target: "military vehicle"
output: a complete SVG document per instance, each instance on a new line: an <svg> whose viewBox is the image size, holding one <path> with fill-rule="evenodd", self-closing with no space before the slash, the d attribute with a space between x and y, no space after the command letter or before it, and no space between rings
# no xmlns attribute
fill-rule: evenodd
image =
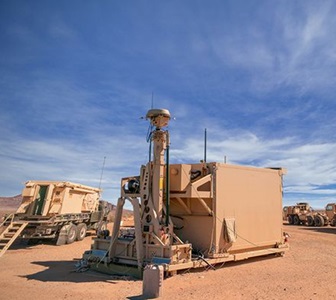
<svg viewBox="0 0 336 300"><path fill-rule="evenodd" d="M329 225L334 226L336 226L336 203L328 203L325 208L325 212L321 212L317 214L314 218L315 226L316 226L320 227Z"/></svg>
<svg viewBox="0 0 336 300"><path fill-rule="evenodd" d="M336 203L328 203L325 208L325 212L327 216L329 224L332 226L336 226Z"/></svg>
<svg viewBox="0 0 336 300"><path fill-rule="evenodd" d="M291 206L285 206L283 209L283 220L288 220L289 225L298 225L302 224L303 225L320 227L325 226L330 224L332 226L336 226L336 203L331 203L327 204L324 212L320 211L316 211L312 209L308 203L304 202L300 202L295 205Z"/></svg>
<svg viewBox="0 0 336 300"><path fill-rule="evenodd" d="M91 248L83 253L83 259L91 268L104 272L118 274L133 273L141 278L144 267L153 264L162 265L166 274L174 274L179 270L202 267L213 268L214 264L243 260L251 257L269 255L283 255L288 248L282 229L282 178L286 171L282 168L262 168L232 165L224 163L202 161L198 163L170 164L169 158L170 144L168 130L164 129L170 121L170 112L165 109L150 109L145 117L150 121L149 150L149 162L141 167L138 175L122 178L114 225L112 235L104 238L95 238ZM133 234L123 234L120 229L123 208L126 201L132 203L134 214L134 227Z"/></svg>
<svg viewBox="0 0 336 300"><path fill-rule="evenodd" d="M295 225L306 224L309 226L313 226L314 224L314 218L316 214L310 206L309 203L304 202L300 202L295 205L291 206L285 206L283 209L283 219L287 219L289 224L291 225Z"/></svg>
<svg viewBox="0 0 336 300"><path fill-rule="evenodd" d="M1 225L6 227L0 236L0 255L1 257L14 241L19 237L29 240L30 243L34 243L42 239L54 239L57 245L68 244L78 241L83 240L88 230L92 230L101 231L106 229L108 209L107 201L99 201L101 189L99 189L75 183L58 181L27 181L22 192L22 203L14 214L7 216Z"/></svg>

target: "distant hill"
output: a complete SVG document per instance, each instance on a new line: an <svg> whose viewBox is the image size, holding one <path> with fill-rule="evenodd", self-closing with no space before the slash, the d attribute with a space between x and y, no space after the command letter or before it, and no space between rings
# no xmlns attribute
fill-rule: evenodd
<svg viewBox="0 0 336 300"><path fill-rule="evenodd" d="M2 210L9 211L16 211L20 204L22 200L22 196L20 195L16 195L18 196L8 197L0 197L0 211L4 211Z"/></svg>

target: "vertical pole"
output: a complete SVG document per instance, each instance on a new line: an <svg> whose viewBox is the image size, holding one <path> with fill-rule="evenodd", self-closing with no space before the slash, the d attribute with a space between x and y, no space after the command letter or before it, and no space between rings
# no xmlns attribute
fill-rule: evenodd
<svg viewBox="0 0 336 300"><path fill-rule="evenodd" d="M152 154L152 140L150 137L149 146L149 157L148 161L151 162Z"/></svg>
<svg viewBox="0 0 336 300"><path fill-rule="evenodd" d="M164 170L165 164L165 156L166 140L166 136L164 130L156 129L153 133L153 162L152 185L152 200L157 214L162 220L163 212L162 208L164 199L164 180L165 174Z"/></svg>
<svg viewBox="0 0 336 300"><path fill-rule="evenodd" d="M204 163L206 163L207 157L207 130L205 127L204 136Z"/></svg>
<svg viewBox="0 0 336 300"><path fill-rule="evenodd" d="M167 136L166 155L166 222L166 226L169 226L169 222L170 206L170 176L169 157L169 147L170 149L169 142L169 134L170 133L166 132Z"/></svg>
<svg viewBox="0 0 336 300"><path fill-rule="evenodd" d="M103 164L100 178L99 185L99 189L101 189L101 184L104 170L106 158L106 156L104 156Z"/></svg>

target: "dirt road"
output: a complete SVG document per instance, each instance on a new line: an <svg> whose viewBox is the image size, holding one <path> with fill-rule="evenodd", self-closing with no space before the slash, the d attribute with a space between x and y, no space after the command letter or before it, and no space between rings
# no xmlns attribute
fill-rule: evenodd
<svg viewBox="0 0 336 300"><path fill-rule="evenodd" d="M163 296L159 299L299 299L336 299L336 228L329 227L321 228L290 226L284 226L284 230L290 234L290 251L283 257L273 257L253 259L237 263L228 263L221 269L206 271L199 270L185 273L166 279L163 284ZM28 246L24 243L18 243L0 259L0 299L105 299L142 299L142 282L135 280L122 280L111 276L90 271L82 273L73 272L76 258L81 258L83 251L90 248L91 238L87 237L84 241L58 247L53 245L44 245Z"/></svg>

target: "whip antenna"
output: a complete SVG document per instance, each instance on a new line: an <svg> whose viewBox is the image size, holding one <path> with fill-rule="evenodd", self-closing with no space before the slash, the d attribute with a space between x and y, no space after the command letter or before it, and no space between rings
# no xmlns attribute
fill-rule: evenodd
<svg viewBox="0 0 336 300"><path fill-rule="evenodd" d="M100 179L99 184L99 190L101 188L101 184L104 170L106 158L106 156L104 156L103 164L102 167Z"/></svg>
<svg viewBox="0 0 336 300"><path fill-rule="evenodd" d="M204 163L206 163L207 157L207 130L205 127L204 134L204 161L203 159Z"/></svg>

